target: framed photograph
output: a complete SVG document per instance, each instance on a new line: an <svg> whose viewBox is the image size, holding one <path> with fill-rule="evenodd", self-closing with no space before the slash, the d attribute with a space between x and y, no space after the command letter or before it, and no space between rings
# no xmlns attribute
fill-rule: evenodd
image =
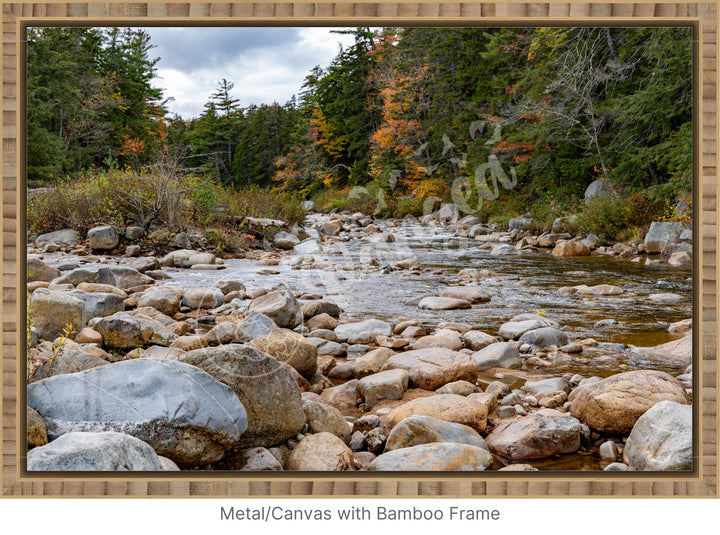
<svg viewBox="0 0 720 535"><path fill-rule="evenodd" d="M167 3L17 3L3 4L2 77L3 169L3 494L13 496L447 496L717 496L716 295L717 7L714 3Z"/></svg>

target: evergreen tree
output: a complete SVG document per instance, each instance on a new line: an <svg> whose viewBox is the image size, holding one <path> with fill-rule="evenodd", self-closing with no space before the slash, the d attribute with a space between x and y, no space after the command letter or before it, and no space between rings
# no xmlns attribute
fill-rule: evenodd
<svg viewBox="0 0 720 535"><path fill-rule="evenodd" d="M150 86L156 60L149 59L150 46L148 33L128 29L64 28L28 28L28 176L30 180L49 180L93 166L101 166L119 159L129 163L142 163L164 139L164 107L161 90Z"/></svg>

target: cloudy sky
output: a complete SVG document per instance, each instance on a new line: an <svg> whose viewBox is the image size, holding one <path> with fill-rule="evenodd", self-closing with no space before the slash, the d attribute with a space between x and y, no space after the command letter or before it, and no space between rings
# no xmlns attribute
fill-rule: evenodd
<svg viewBox="0 0 720 535"><path fill-rule="evenodd" d="M161 58L156 67L158 76L153 82L154 86L164 88L164 96L175 99L168 106L170 112L186 119L200 115L211 94L216 91L219 81L224 78L235 84L231 96L240 99L240 107L276 101L282 105L299 92L306 75L315 66L327 67L338 52L341 43L346 47L353 42L353 36L331 33L332 28L267 28L146 28L155 47L150 52L150 58Z"/></svg>

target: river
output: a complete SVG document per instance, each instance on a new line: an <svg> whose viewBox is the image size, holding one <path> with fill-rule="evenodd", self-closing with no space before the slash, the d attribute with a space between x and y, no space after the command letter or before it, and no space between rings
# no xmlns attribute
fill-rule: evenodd
<svg viewBox="0 0 720 535"><path fill-rule="evenodd" d="M292 267L293 255L280 257L278 265L261 265L250 259L230 259L225 261L227 269L217 271L170 270L173 279L161 283L189 286L212 285L220 279L241 280L249 290L284 283L302 294L320 294L344 308L344 318L396 320L400 316L416 319L431 328L443 321L462 322L494 335L501 324L521 313L541 313L571 329L570 340L593 338L600 343L591 355L613 355L617 360L600 359L596 367L591 360L575 367L579 373L606 376L628 368L658 368L676 375L683 370L663 367L644 360L635 352L625 351L626 346L652 346L679 338L667 331L668 324L692 317L692 274L690 268L674 268L666 264L650 265L627 258L596 254L589 257L555 258L547 248L517 254L493 255L480 242L458 236L451 227L422 225L416 221L380 221L381 229L391 232L395 239L392 243L379 242L359 231L341 234L335 242L322 242L323 251L313 255L315 261L328 265L321 269ZM438 295L446 286L478 284L492 294L491 302L474 304L472 309L443 311L422 310L406 302L424 294ZM624 288L624 294L612 297L594 297L561 294L558 288L580 285L612 284ZM460 278L457 273L466 268L489 270L499 275L474 282ZM646 299L649 295L668 292L684 296L680 303L658 304ZM382 270L414 255L419 259L419 270ZM596 325L603 320L616 320L612 325Z"/></svg>

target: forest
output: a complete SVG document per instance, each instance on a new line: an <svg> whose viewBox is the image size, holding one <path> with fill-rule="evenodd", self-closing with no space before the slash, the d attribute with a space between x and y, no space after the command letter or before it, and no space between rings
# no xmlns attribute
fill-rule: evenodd
<svg viewBox="0 0 720 535"><path fill-rule="evenodd" d="M255 215L278 216L279 207L270 208L269 198L281 202L296 218L299 201L311 199L320 210L345 209L396 217L419 215L443 201L457 203L462 210L498 225L526 212L549 226L555 218L576 213L582 230L628 241L655 220L690 220L692 207L692 29L687 27L621 27L445 28L427 27L338 30L353 33L354 44L340 50L330 64L313 68L291 101L242 107L231 91L238 81L221 78L199 117L185 118L170 115L162 90L151 85L157 62L148 33L130 28L45 28L27 29L28 188L49 188L55 196L28 199L29 230L37 232L70 226L83 230L98 222L154 224L180 222L161 201L157 184L141 198L116 194L131 187L138 188L159 174L185 185L175 189L187 193L184 224L207 225L220 213L232 213L234 204L253 202ZM599 179L616 193L585 204L584 193L590 183ZM83 195L87 213L78 213L78 197ZM45 212L49 205L57 208L54 217Z"/></svg>

